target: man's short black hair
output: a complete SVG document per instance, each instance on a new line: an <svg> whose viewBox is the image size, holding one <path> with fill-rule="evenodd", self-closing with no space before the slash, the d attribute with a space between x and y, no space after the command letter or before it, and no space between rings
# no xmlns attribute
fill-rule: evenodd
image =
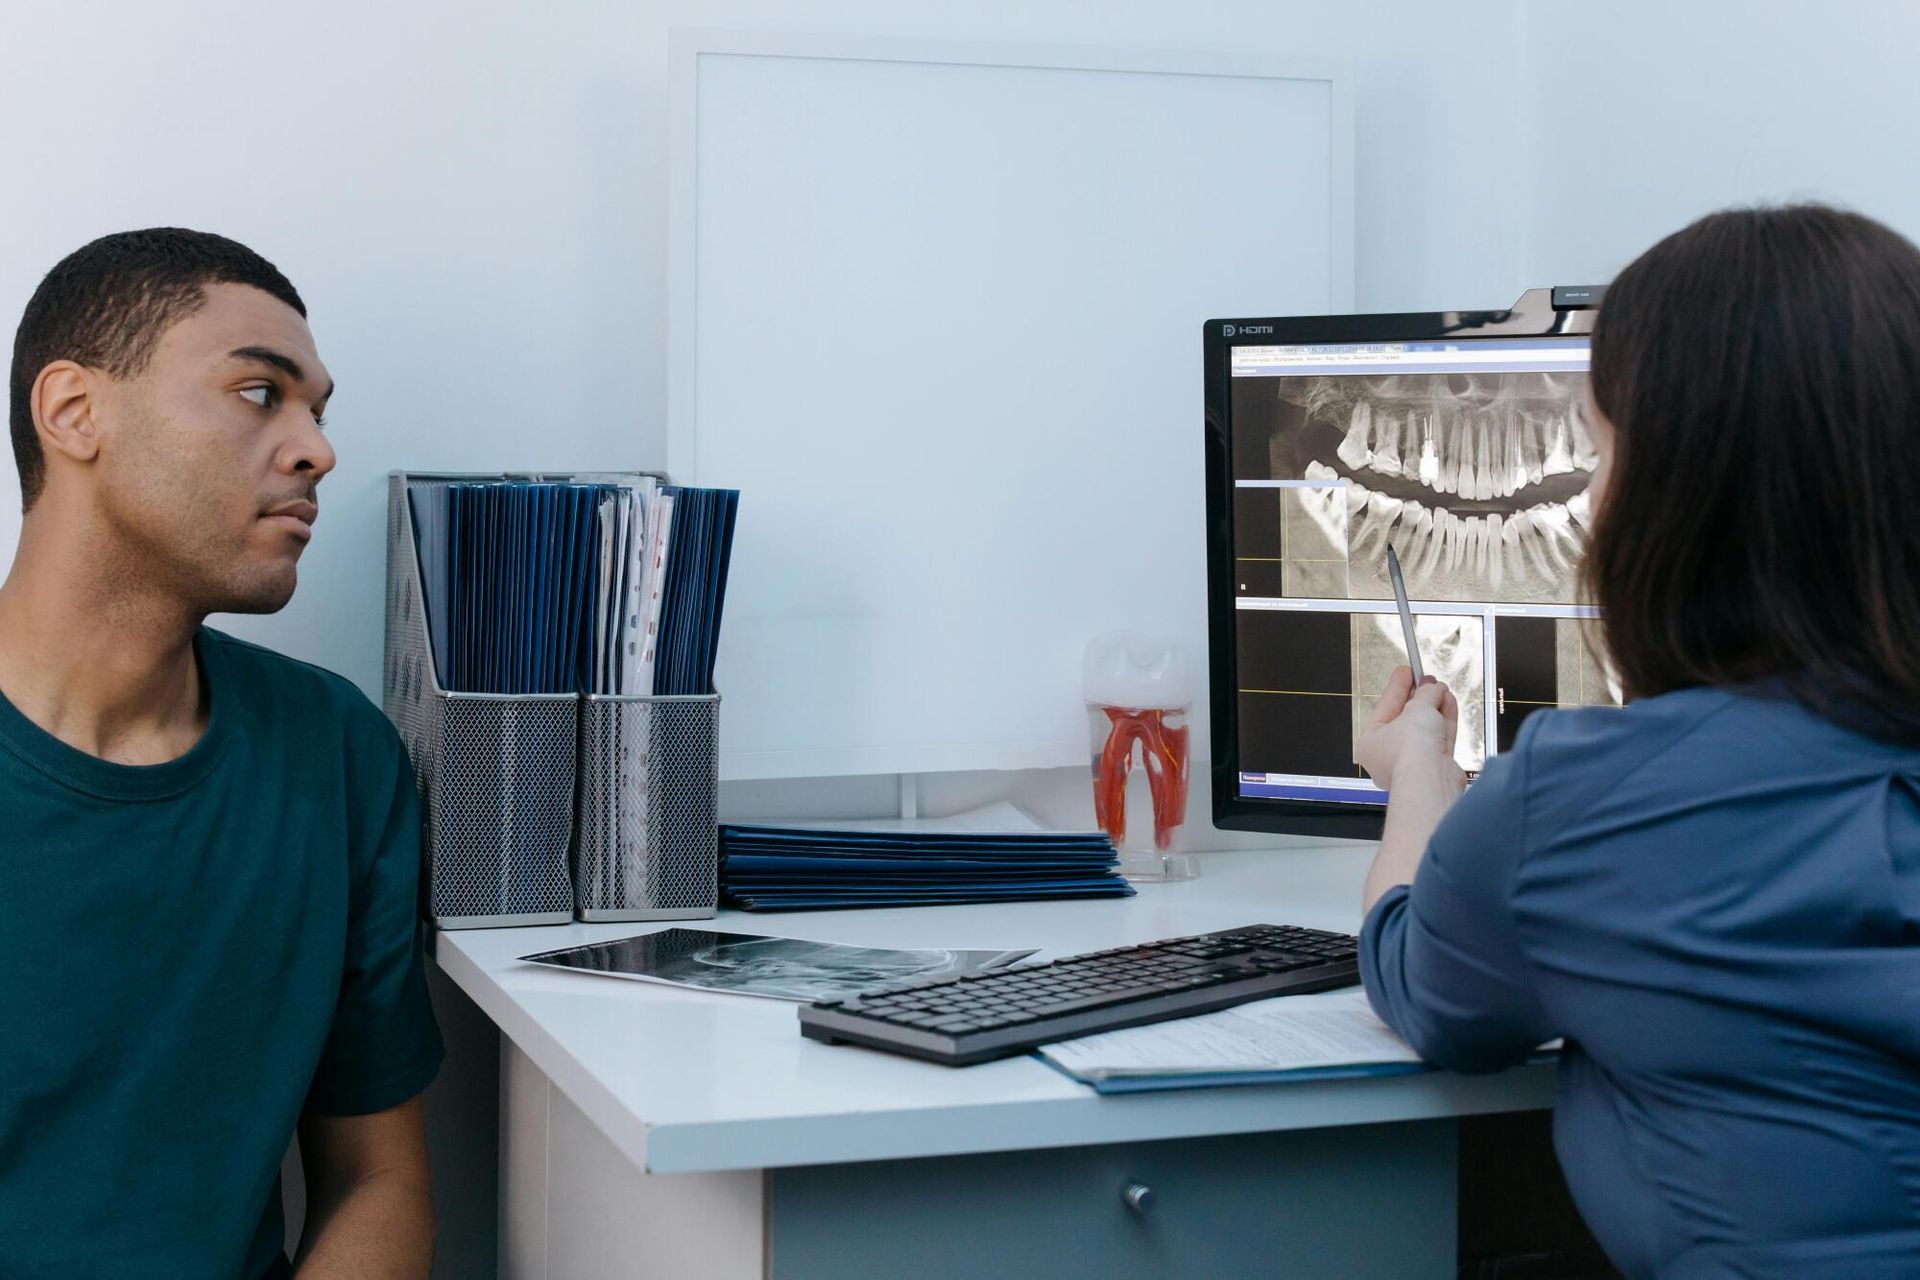
<svg viewBox="0 0 1920 1280"><path fill-rule="evenodd" d="M33 424L30 400L33 384L47 364L65 359L124 378L144 370L165 330L205 305L204 285L231 283L253 286L284 302L305 318L306 306L290 282L269 262L244 245L218 234L166 227L111 234L92 241L63 259L48 273L29 300L16 334L11 365L11 432L25 509L31 507L45 484L45 462Z"/></svg>

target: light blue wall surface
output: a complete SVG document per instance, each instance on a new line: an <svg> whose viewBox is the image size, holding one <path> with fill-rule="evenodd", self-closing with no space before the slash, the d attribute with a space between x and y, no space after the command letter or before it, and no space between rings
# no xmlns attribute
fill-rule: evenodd
<svg viewBox="0 0 1920 1280"><path fill-rule="evenodd" d="M1807 194L1849 202L1912 233L1920 230L1920 178L1910 160L1920 135L1905 55L1920 35L1920 9L1892 0L1663 4L1643 0L1589 7L1535 4L1096 3L1091 0L900 5L852 0L579 3L547 9L347 1L319 20L212 0L150 8L95 2L44 10L22 38L36 50L0 81L0 159L16 193L0 243L0 316L9 332L40 274L87 237L133 226L173 222L219 229L251 242L284 268L308 298L321 350L342 384L332 420L342 459L295 603L276 618L233 621L234 629L378 687L382 473L390 467L658 465L664 458L667 28L687 25L1287 53L1351 59L1357 105L1357 306L1366 310L1501 304L1527 284L1604 278L1654 238L1726 202ZM0 490L0 567L9 562L17 516L10 479Z"/></svg>
<svg viewBox="0 0 1920 1280"><path fill-rule="evenodd" d="M1911 55L1920 37L1920 7L1900 0L1842 0L1810 6L1785 0L1618 0L1604 5L1523 4L1520 8L1523 66L1529 79L1527 216L1519 263L1524 274L1539 281L1605 280L1650 244L1701 214L1732 204L1813 198L1850 205L1920 240L1920 118Z"/></svg>
<svg viewBox="0 0 1920 1280"><path fill-rule="evenodd" d="M40 11L0 91L0 161L15 193L0 242L0 319L9 332L40 274L87 237L133 226L175 223L218 229L251 242L285 269L309 300L321 351L341 383L331 428L342 456L295 603L275 618L232 620L233 630L334 668L376 692L380 665L381 476L389 467L646 466L664 461L667 29L678 25L1270 52L1351 59L1357 108L1357 307L1368 310L1503 304L1527 284L1604 278L1656 237L1718 204L1804 194L1840 200L1920 233L1920 173L1910 161L1920 136L1906 55L1920 35L1920 9L1894 0L1664 4L1643 0L1599 6L1524 4L1157 3L780 0L589 0L553 8L343 2L319 18L214 0L147 8L96 1ZM10 455L0 466L0 568L9 562L17 518Z"/></svg>
<svg viewBox="0 0 1920 1280"><path fill-rule="evenodd" d="M294 603L276 617L230 621L236 632L340 671L376 695L380 673L383 474L387 469L658 466L664 464L668 28L698 26L1352 56L1361 136L1358 301L1365 307L1507 302L1518 278L1511 261L1520 173L1479 174L1475 156L1510 150L1509 118L1451 102L1444 87L1509 73L1519 38L1507 3L1446 12L1422 5L1213 4L828 0L629 3L589 0L557 6L341 3L320 14L203 0L150 7L94 2L40 10L0 87L0 160L14 194L0 246L0 317L9 331L45 269L90 237L130 227L173 223L219 230L250 243L279 265L307 298L320 351L340 383L329 428L341 455ZM10 478L0 488L0 569L10 562L18 511Z"/></svg>
<svg viewBox="0 0 1920 1280"><path fill-rule="evenodd" d="M1362 311L1501 305L1529 284L1605 279L1647 244L1701 212L1730 202L1809 195L1847 202L1920 235L1920 178L1910 160L1920 133L1905 56L1920 34L1920 9L1896 0L1840 0L1811 9L1782 0L1565 6L1504 0L1465 5L1057 0L891 4L876 0L586 0L548 10L345 0L320 20L218 0L146 8L96 1L43 10L23 38L34 50L0 80L0 166L16 180L0 250L0 322L9 332L40 274L87 237L129 227L170 222L218 229L251 242L286 270L308 299L321 351L341 383L330 428L342 456L294 603L276 617L221 620L236 632L340 671L377 695L381 640L382 476L388 468L660 466L665 460L667 30L679 25L1122 46L1245 50L1349 59L1356 98L1356 304ZM929 809L1009 794L1057 822L1091 818L1084 782L1061 771L929 780ZM729 813L870 812L892 803L889 783L843 779L826 788L730 783L722 803ZM10 454L0 450L0 569L10 562L18 517ZM1230 844L1195 817L1182 843Z"/></svg>

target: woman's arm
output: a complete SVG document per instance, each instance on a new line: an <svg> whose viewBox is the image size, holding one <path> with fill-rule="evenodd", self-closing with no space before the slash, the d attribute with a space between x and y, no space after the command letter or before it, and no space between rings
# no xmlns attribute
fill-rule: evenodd
<svg viewBox="0 0 1920 1280"><path fill-rule="evenodd" d="M1453 692L1430 677L1416 689L1409 667L1394 670L1369 726L1356 746L1355 759L1390 796L1380 848L1365 882L1363 914L1391 887L1411 883L1421 858L1442 817L1464 789L1464 775L1453 758L1459 711Z"/></svg>
<svg viewBox="0 0 1920 1280"><path fill-rule="evenodd" d="M1391 679L1370 728L1361 738L1355 757L1391 795L1381 846L1366 883L1367 917L1361 936L1360 964L1369 999L1378 1015L1429 1061L1460 1071L1492 1070L1523 1059L1534 1046L1556 1034L1535 993L1511 898L1520 855L1525 789L1524 750L1493 758L1470 795L1463 797L1464 776L1451 757L1458 706L1443 686L1430 683L1414 688L1410 672L1401 667Z"/></svg>
<svg viewBox="0 0 1920 1280"><path fill-rule="evenodd" d="M1462 792L1464 782L1460 769L1450 758L1435 756L1430 760L1408 761L1396 770L1379 850L1366 878L1363 899L1363 914L1370 910L1383 894L1395 886L1411 884L1424 852L1442 818Z"/></svg>

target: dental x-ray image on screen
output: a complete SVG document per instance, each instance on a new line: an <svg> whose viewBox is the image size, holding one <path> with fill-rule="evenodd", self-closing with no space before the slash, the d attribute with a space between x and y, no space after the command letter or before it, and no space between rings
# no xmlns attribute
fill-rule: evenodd
<svg viewBox="0 0 1920 1280"><path fill-rule="evenodd" d="M1577 567L1590 517L1587 489L1597 462L1585 423L1587 347L1583 337L1504 341L1240 346L1232 348L1229 447L1232 469L1239 792L1243 796L1379 805L1385 798L1353 763L1353 751L1394 668L1408 661L1384 562L1389 545L1401 560L1424 668L1450 686L1462 704L1455 759L1472 778L1490 756L1511 747L1521 721L1543 706L1619 703L1619 691L1589 643L1596 612L1582 596Z"/></svg>
<svg viewBox="0 0 1920 1280"><path fill-rule="evenodd" d="M1325 487L1276 490L1277 518L1289 525L1289 554L1297 561L1343 566L1344 585L1330 573L1299 584L1326 594L1370 599L1390 595L1382 565L1388 544L1401 556L1409 593L1431 600L1576 602L1575 565L1588 516L1586 490L1596 462L1582 419L1586 376L1572 373L1455 373L1274 379L1279 408L1270 444L1269 476Z"/></svg>

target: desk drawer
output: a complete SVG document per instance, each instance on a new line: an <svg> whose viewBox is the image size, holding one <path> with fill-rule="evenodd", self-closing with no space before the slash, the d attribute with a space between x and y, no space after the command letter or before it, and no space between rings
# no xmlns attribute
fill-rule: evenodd
<svg viewBox="0 0 1920 1280"><path fill-rule="evenodd" d="M1415 1123L776 1170L769 1172L768 1280L883 1280L1029 1280L1283 1277L1400 1280L1452 1277L1456 1266L1455 1125L1450 1119ZM1127 1203L1130 1187L1147 1188L1140 1208Z"/></svg>

